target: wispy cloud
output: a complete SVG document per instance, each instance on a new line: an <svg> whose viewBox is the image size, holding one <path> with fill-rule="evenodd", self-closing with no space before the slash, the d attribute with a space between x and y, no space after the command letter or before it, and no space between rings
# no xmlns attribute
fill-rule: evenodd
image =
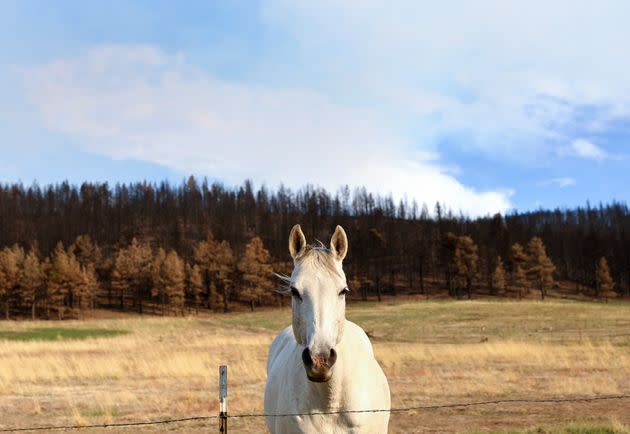
<svg viewBox="0 0 630 434"><path fill-rule="evenodd" d="M577 185L576 184L576 180L574 178L570 177L560 177L556 178L553 178L549 180L539 183L540 186L555 186L560 188L564 188Z"/></svg>
<svg viewBox="0 0 630 434"><path fill-rule="evenodd" d="M446 136L457 135L459 146L480 151L497 160L511 159L521 164L546 162L557 155L557 148L575 139L577 130L606 131L614 120L630 114L630 60L620 42L630 37L626 22L621 18L630 15L630 2L608 1L597 9L588 3L548 2L537 0L519 4L497 1L457 2L456 12L451 2L427 4L410 0L399 2L395 8L383 8L378 1L328 0L316 3L275 0L265 4L265 17L273 25L283 29L309 59L318 59L315 65L319 88L341 98L367 100L391 117L407 120L417 133L419 144L436 144ZM590 112L588 118L583 116L585 108Z"/></svg>
<svg viewBox="0 0 630 434"><path fill-rule="evenodd" d="M573 155L579 157L598 161L602 161L611 157L605 150L601 148L589 141L582 139L577 139L571 143L570 150Z"/></svg>
<svg viewBox="0 0 630 434"><path fill-rule="evenodd" d="M364 185L372 191L417 199L432 204L440 200L456 210L476 215L506 210L511 207L509 190L477 191L460 183L450 171L441 167L437 154L429 150L410 155L407 140L377 110L336 102L325 94L304 88L285 88L257 86L220 79L192 65L182 55L171 55L153 46L110 45L93 48L81 56L23 70L31 101L40 109L49 128L67 134L85 149L114 158L150 161L185 172L207 174L230 183L239 183L246 178L275 185L282 182L292 186L314 183L335 191L341 184Z"/></svg>

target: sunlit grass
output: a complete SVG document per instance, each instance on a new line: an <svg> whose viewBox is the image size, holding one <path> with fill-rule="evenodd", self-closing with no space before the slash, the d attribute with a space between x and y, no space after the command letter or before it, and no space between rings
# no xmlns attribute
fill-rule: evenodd
<svg viewBox="0 0 630 434"><path fill-rule="evenodd" d="M81 336L80 340L68 338L45 340L0 340L0 427L49 423L107 423L124 420L145 420L217 413L218 365L229 365L230 413L261 412L267 350L276 332L290 323L290 309L251 312L179 318L158 317L73 321L54 328L50 322L1 322L2 334L26 334L48 329L50 336ZM375 354L390 380L393 406L421 405L487 399L616 394L630 392L630 352L624 339L615 336L629 333L630 308L621 304L610 306L590 303L480 302L424 302L395 305L355 304L348 308L348 317L372 333ZM479 420L503 419L505 428L533 426L526 411L518 416L491 413ZM392 432L407 432L418 423L416 417L435 417L428 414L399 414L392 421ZM263 419L233 420L234 432L263 432ZM566 427L567 417L550 407L543 415L552 430L556 423ZM454 425L444 430L475 431L475 424L449 418L443 420ZM169 427L178 432L208 431L207 424L195 423ZM471 417L489 409L470 409L465 414ZM108 337L106 331L129 331L129 333ZM599 408L592 416L608 421Z"/></svg>
<svg viewBox="0 0 630 434"><path fill-rule="evenodd" d="M550 341L565 343L575 343L587 340L594 342L614 340L617 345L630 345L630 318L628 305L619 303L604 303L549 301L432 301L428 302L383 303L351 303L347 309L347 318L361 325L376 340L435 343L471 343L484 339ZM255 330L260 329L276 331L290 324L290 307L282 309L270 310L234 314L223 317L221 321L226 324L246 327Z"/></svg>

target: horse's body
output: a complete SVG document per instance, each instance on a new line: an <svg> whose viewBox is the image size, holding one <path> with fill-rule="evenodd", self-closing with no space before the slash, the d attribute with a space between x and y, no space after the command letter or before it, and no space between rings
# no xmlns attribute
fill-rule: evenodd
<svg viewBox="0 0 630 434"><path fill-rule="evenodd" d="M305 374L301 356L303 348L296 343L291 327L285 328L275 339L270 349L268 365L268 376L265 394L265 413L274 415L283 414L298 414L344 410L390 409L390 395L386 378L374 358L370 342L361 328L348 320L345 325L344 337L337 347L339 355L331 379L325 383L316 383L309 381ZM387 433L389 413L365 413L346 413L311 416L267 417L267 425L273 433Z"/></svg>
<svg viewBox="0 0 630 434"><path fill-rule="evenodd" d="M307 246L301 230L296 225L290 236L290 250L295 262L295 268L289 281L293 295L293 324L279 333L270 347L267 369L267 382L265 392L265 412L269 429L273 434L286 433L386 433L389 419L390 393L386 377L373 355L372 347L366 334L359 326L345 319L345 294L347 290L341 262L346 253L347 243L343 230L338 226L329 249ZM382 410L374 413L368 410ZM330 413L317 415L312 413Z"/></svg>

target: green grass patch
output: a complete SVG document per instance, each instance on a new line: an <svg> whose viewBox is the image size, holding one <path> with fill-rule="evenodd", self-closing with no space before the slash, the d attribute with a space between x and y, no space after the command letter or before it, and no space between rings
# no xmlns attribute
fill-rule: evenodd
<svg viewBox="0 0 630 434"><path fill-rule="evenodd" d="M81 416L91 418L100 418L109 416L110 417L115 418L119 416L120 416L120 414L117 409L106 410L102 409L94 409L96 410L81 412Z"/></svg>
<svg viewBox="0 0 630 434"><path fill-rule="evenodd" d="M24 331L0 331L0 340L23 341L50 341L73 340L79 340L91 338L104 338L122 335L129 333L127 330L102 329L80 328L63 328L55 327L53 328L36 328Z"/></svg>
<svg viewBox="0 0 630 434"><path fill-rule="evenodd" d="M594 343L611 342L617 345L630 345L630 304L609 305L598 303L559 301L450 301L441 301L390 303L361 302L349 304L346 317L359 325L377 340L407 342L462 344L467 343L477 343L483 341L509 340L562 343L571 344L587 341ZM266 309L253 312L242 312L226 315L217 320L216 324L276 332L291 324L291 312L289 306L281 309Z"/></svg>
<svg viewBox="0 0 630 434"><path fill-rule="evenodd" d="M263 329L269 331L279 331L291 324L291 309L287 308L272 310L262 310L253 312L229 314L224 316L219 320L222 325L245 327L249 329Z"/></svg>

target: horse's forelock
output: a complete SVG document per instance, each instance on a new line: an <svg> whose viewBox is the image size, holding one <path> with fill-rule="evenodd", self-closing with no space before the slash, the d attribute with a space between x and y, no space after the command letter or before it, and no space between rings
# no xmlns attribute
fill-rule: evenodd
<svg viewBox="0 0 630 434"><path fill-rule="evenodd" d="M302 256L298 259L299 263L309 262L315 266L340 277L343 277L340 271L337 260L329 248L319 241L317 241L317 244L307 246Z"/></svg>
<svg viewBox="0 0 630 434"><path fill-rule="evenodd" d="M297 259L297 264L301 264L308 262L319 268L323 269L332 274L340 277L344 276L340 273L336 259L330 250L320 241L316 239L316 244L308 245L305 246L302 253ZM283 286L275 291L284 294L290 293L291 289L291 276L284 274L274 273L274 275L280 279Z"/></svg>

